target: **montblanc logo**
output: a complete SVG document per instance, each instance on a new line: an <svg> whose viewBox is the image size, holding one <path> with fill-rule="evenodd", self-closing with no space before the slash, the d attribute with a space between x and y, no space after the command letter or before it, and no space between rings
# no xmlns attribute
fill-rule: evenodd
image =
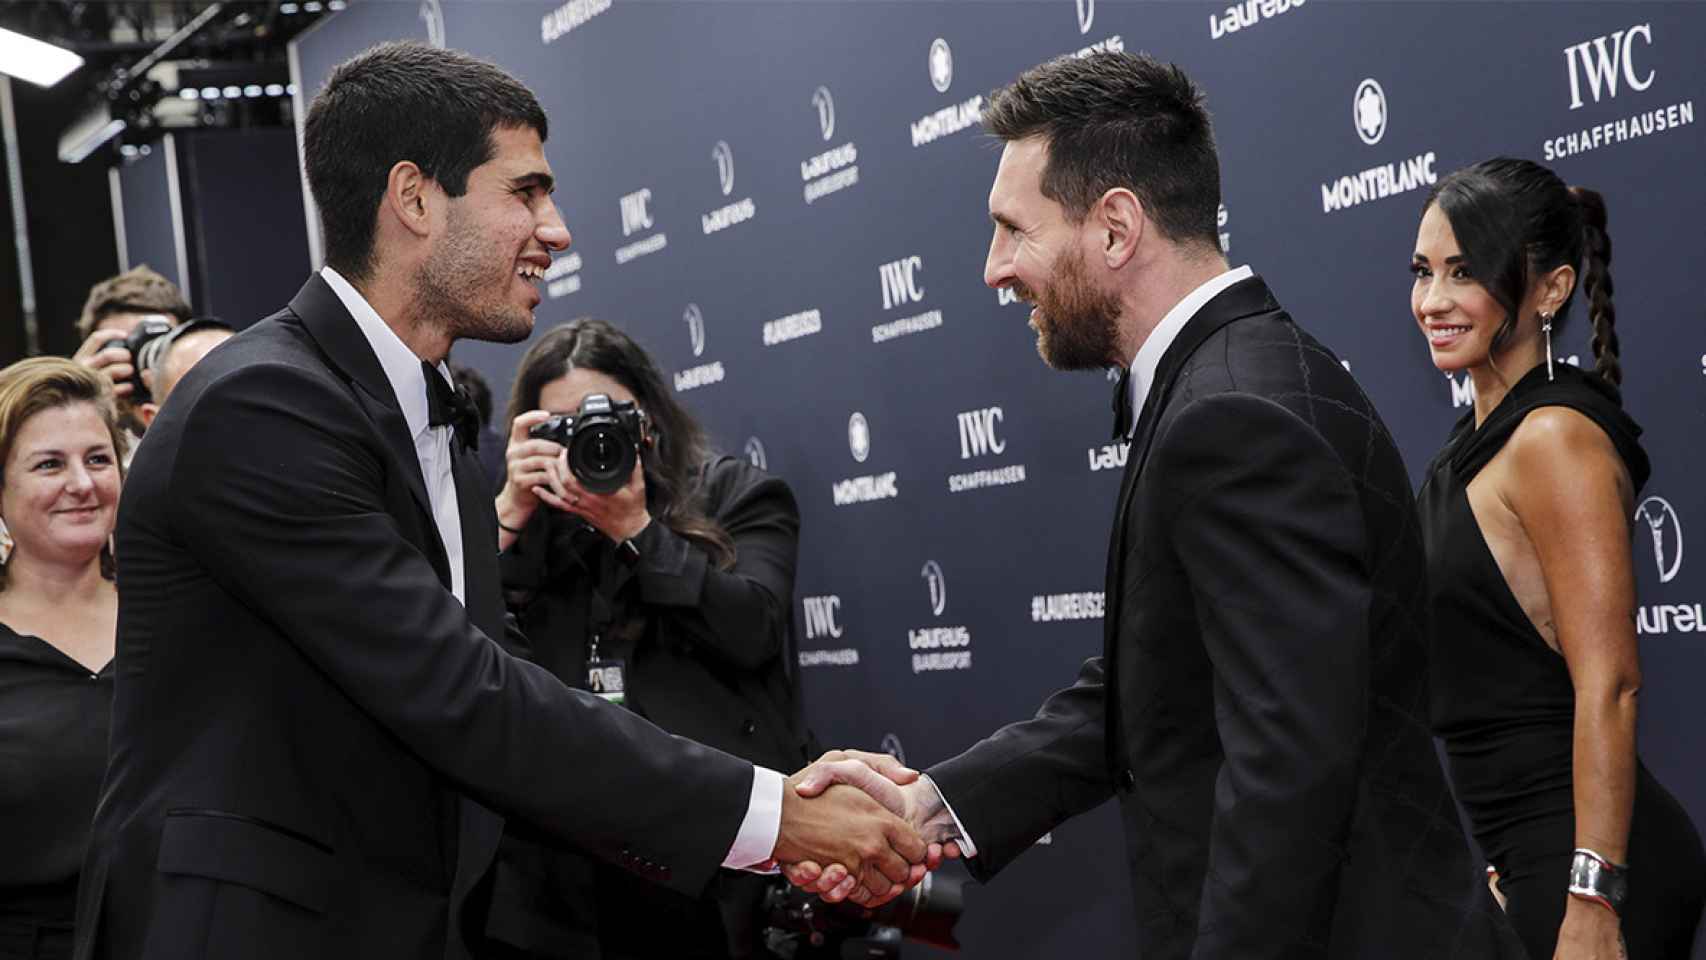
<svg viewBox="0 0 1706 960"><path fill-rule="evenodd" d="M721 382L726 378L726 371L721 361L717 360L675 372L674 385L677 392L682 392ZM690 345L695 358L702 357L706 344L706 325L701 309L697 304L689 302L684 309L682 319L688 329Z"/></svg>
<svg viewBox="0 0 1706 960"><path fill-rule="evenodd" d="M684 310L683 321L688 327L693 356L698 357L703 356L706 340L706 336L703 315L697 304L693 303L688 303Z"/></svg>
<svg viewBox="0 0 1706 960"><path fill-rule="evenodd" d="M727 142L719 140L714 146L712 152L712 157L717 166L720 188L723 195L727 196L732 193L734 184L734 166L732 150Z"/></svg>
<svg viewBox="0 0 1706 960"><path fill-rule="evenodd" d="M921 570L921 577L926 581L930 606L933 615L939 617L945 612L947 597L945 576L939 564L934 560L928 560Z"/></svg>
<svg viewBox="0 0 1706 960"><path fill-rule="evenodd" d="M849 417L848 430L848 436L851 455L855 461L861 463L865 462L869 455L871 438L867 420L861 412L856 411Z"/></svg>
<svg viewBox="0 0 1706 960"><path fill-rule="evenodd" d="M1569 111L1615 100L1626 89L1643 94L1653 86L1658 71L1645 63L1655 42L1651 23L1640 23L1563 48L1569 82ZM1647 108L1542 141L1544 160L1551 161L1694 124L1695 102L1688 100L1664 106ZM1642 58L1637 65L1637 50Z"/></svg>
<svg viewBox="0 0 1706 960"><path fill-rule="evenodd" d="M958 103L943 107L911 123L910 128L911 142L914 147L920 147L952 134L976 127L981 119L983 98L980 93ZM927 61L931 82L939 93L946 93L953 81L953 57L947 42L938 37L932 44Z"/></svg>
<svg viewBox="0 0 1706 960"><path fill-rule="evenodd" d="M1075 0L1079 30L1081 35L1089 32L1093 24L1095 11L1095 0Z"/></svg>
<svg viewBox="0 0 1706 960"><path fill-rule="evenodd" d="M802 597L802 601L806 639L841 638L844 633L839 621L841 598L835 595Z"/></svg>
<svg viewBox="0 0 1706 960"><path fill-rule="evenodd" d="M627 237L650 230L656 225L649 206L654 195L648 187L621 196L619 202L623 235ZM657 232L616 249L615 258L619 265L661 250L667 246L667 236L662 232Z"/></svg>
<svg viewBox="0 0 1706 960"><path fill-rule="evenodd" d="M813 93L811 101L818 113L821 136L824 141L829 141L833 136L835 128L835 109L833 97L829 89L825 86L820 85Z"/></svg>
<svg viewBox="0 0 1706 960"><path fill-rule="evenodd" d="M1661 584L1671 582L1679 572L1683 557L1683 541L1679 518L1670 503L1662 497L1651 496L1643 500L1634 513L1634 520L1643 521L1650 533L1654 559Z"/></svg>
<svg viewBox="0 0 1706 960"><path fill-rule="evenodd" d="M898 736L891 732L884 735L880 743L880 749L903 765L906 763L905 752Z"/></svg>
<svg viewBox="0 0 1706 960"><path fill-rule="evenodd" d="M756 213L756 203L749 197L702 214L701 219L702 233L707 236L752 219ZM724 197L730 196L734 187L734 161L731 147L726 141L718 140L712 149L711 156L716 165L719 188Z"/></svg>
<svg viewBox="0 0 1706 960"><path fill-rule="evenodd" d="M1584 104L1581 94L1581 78L1585 74L1593 102L1599 103L1604 89L1606 97L1617 97L1620 74L1628 88L1638 92L1647 90L1655 79L1656 71L1649 68L1643 78L1635 65L1634 44L1638 38L1649 48L1653 41L1651 23L1643 23L1567 47L1564 51L1570 80L1571 110L1580 109Z"/></svg>
<svg viewBox="0 0 1706 960"><path fill-rule="evenodd" d="M1353 97L1353 120L1357 133L1365 144L1374 145L1380 142L1386 132L1388 117L1387 101L1382 87L1376 80L1369 78L1363 80L1358 86Z"/></svg>
<svg viewBox="0 0 1706 960"><path fill-rule="evenodd" d="M768 470L767 456L766 451L761 441L756 437L749 437L744 446L744 456L751 465L761 470Z"/></svg>
<svg viewBox="0 0 1706 960"><path fill-rule="evenodd" d="M832 483L833 502L837 507L898 497L898 479L894 470L883 473L853 477ZM863 414L857 410L849 417L848 428L849 451L856 462L863 463L870 455L871 439L869 427Z"/></svg>
<svg viewBox="0 0 1706 960"><path fill-rule="evenodd" d="M435 48L445 48L445 20L440 0L422 0L418 9L418 18L423 21L427 32L428 43Z"/></svg>
<svg viewBox="0 0 1706 960"><path fill-rule="evenodd" d="M936 90L943 93L947 92L951 85L953 76L953 59L951 49L944 38L936 38L930 47L927 66L931 81Z"/></svg>

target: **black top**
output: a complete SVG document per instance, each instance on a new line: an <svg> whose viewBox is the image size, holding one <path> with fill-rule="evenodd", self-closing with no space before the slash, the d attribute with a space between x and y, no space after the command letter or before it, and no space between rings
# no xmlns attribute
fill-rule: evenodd
<svg viewBox="0 0 1706 960"><path fill-rule="evenodd" d="M1501 864L1524 824L1571 815L1574 691L1565 660L1545 642L1510 590L1480 531L1465 493L1469 482L1499 452L1529 412L1544 406L1565 406L1586 416L1606 431L1626 466L1637 492L1649 477L1649 463L1637 440L1642 430L1621 408L1616 387L1569 364L1556 364L1556 380L1549 382L1542 364L1520 379L1478 429L1470 412L1458 423L1430 469L1419 496L1433 613L1432 720L1437 733L1445 740L1458 796L1470 816L1478 842L1490 860Z"/></svg>
<svg viewBox="0 0 1706 960"><path fill-rule="evenodd" d="M0 918L47 923L70 923L77 880L106 764L113 686L111 663L96 675L49 643L0 624Z"/></svg>

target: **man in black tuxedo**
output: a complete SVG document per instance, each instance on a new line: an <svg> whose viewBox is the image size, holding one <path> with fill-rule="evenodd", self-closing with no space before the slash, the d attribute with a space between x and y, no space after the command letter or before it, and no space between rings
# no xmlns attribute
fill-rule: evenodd
<svg viewBox="0 0 1706 960"><path fill-rule="evenodd" d="M483 949L477 936L503 817L683 892L697 893L717 869L813 857L855 865L879 889L917 877L926 847L909 827L851 787L828 803L802 800L778 774L663 731L504 652L493 498L468 445L476 426L466 398L452 391L443 361L456 338L519 341L531 330L539 280L570 237L552 201L544 114L526 87L491 64L421 44L386 44L337 68L305 121L305 163L327 242L327 264L284 309L213 351L179 385L130 471L117 535L121 594L111 758L83 872L75 945L78 958L464 958Z"/></svg>
<svg viewBox="0 0 1706 960"><path fill-rule="evenodd" d="M992 98L984 122L1006 145L988 203L995 226L984 279L1036 305L1030 317L1043 359L1057 369L1125 368L1115 400L1117 437L1131 443L1108 554L1104 654L1085 663L1076 684L1048 699L1034 719L1008 726L903 790L907 813L929 838L967 855L974 874L988 879L1059 823L1117 795L1125 823L1139 951L1144 958L1392 958L1521 956L1471 859L1427 726L1426 594L1422 552L1407 475L1393 441L1366 396L1333 354L1295 324L1249 267L1229 270L1218 243L1219 165L1200 92L1178 68L1132 54L1102 54L1038 66ZM838 870L797 869L790 876L836 895L870 899Z"/></svg>

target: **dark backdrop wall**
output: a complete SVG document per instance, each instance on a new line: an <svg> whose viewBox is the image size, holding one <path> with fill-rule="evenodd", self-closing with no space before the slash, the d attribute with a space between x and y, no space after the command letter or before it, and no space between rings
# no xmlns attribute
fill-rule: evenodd
<svg viewBox="0 0 1706 960"><path fill-rule="evenodd" d="M1224 161L1222 242L1234 264L1253 264L1304 326L1338 351L1378 404L1418 475L1469 402L1465 383L1436 372L1409 316L1407 264L1426 187L1453 169L1497 153L1534 158L1607 196L1630 410L1644 423L1656 469L1635 523L1645 668L1641 747L1648 763L1706 823L1696 695L1706 670L1706 565L1684 563L1682 530L1706 520L1700 404L1706 352L1697 279L1706 206L1696 100L1706 98L1706 6L1670 3L1341 3L1319 0L1250 0L1229 7L1171 2L680 3L597 0L496 4L358 2L297 41L298 117L335 63L384 38L427 38L499 61L536 89L553 125L547 150L575 246L553 267L538 329L589 313L624 324L670 372L677 391L720 441L790 481L804 516L797 607L801 672L811 720L825 742L891 750L922 766L959 750L1000 723L1025 716L1099 647L1105 538L1124 451L1109 446L1107 378L1050 373L1037 359L1025 312L980 284L989 229L985 201L999 153L974 123L981 96L1040 60L1093 47L1145 50L1181 64L1206 88ZM1113 815L1106 808L1058 830L988 888L973 891L960 933L971 957L1117 956L1131 952L1125 875ZM466 344L457 351L506 391L522 347ZM1589 357L1581 311L1560 342L1566 355Z"/></svg>

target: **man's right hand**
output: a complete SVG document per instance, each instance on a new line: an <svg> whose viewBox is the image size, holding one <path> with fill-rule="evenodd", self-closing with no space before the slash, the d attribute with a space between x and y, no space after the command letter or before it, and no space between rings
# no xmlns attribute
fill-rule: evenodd
<svg viewBox="0 0 1706 960"><path fill-rule="evenodd" d="M76 362L103 374L113 382L115 395L122 399L129 397L135 391L130 379L136 374L130 352L122 343L106 346L116 340L122 341L123 337L111 330L98 330L91 334L79 347L71 358Z"/></svg>
<svg viewBox="0 0 1706 960"><path fill-rule="evenodd" d="M808 768L788 778L783 789L781 826L772 859L784 866L804 862L841 864L861 887L880 899L896 895L922 878L928 846L915 830L863 791L838 783L810 800L799 793L797 784L815 768Z"/></svg>
<svg viewBox="0 0 1706 960"><path fill-rule="evenodd" d="M518 415L513 421L506 451L506 478L495 504L499 522L504 526L518 530L526 525L543 500L561 505L567 496L557 472L559 459L563 448L555 442L530 438L528 430L552 416L547 410L533 410ZM500 539L505 539L504 532L500 530Z"/></svg>

